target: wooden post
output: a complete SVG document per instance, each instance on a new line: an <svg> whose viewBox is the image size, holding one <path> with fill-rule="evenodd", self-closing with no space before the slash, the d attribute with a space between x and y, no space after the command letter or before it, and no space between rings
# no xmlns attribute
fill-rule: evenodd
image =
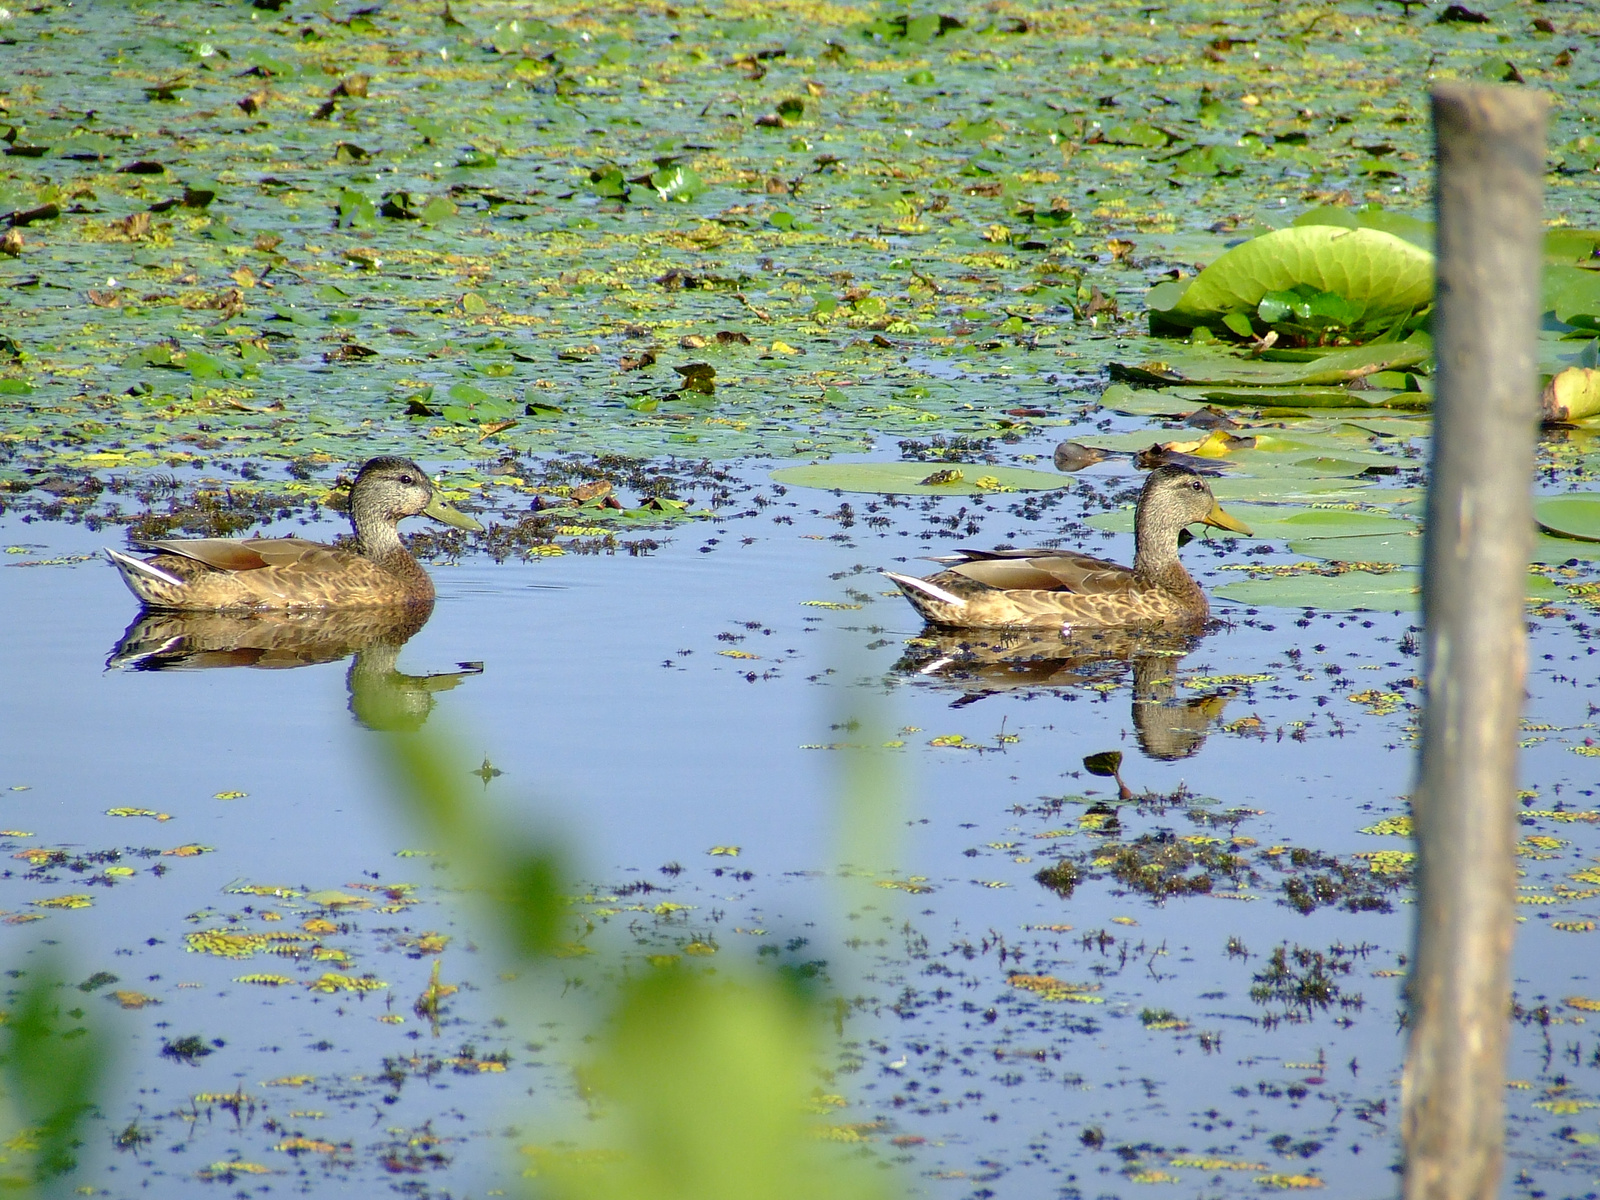
<svg viewBox="0 0 1600 1200"><path fill-rule="evenodd" d="M1438 268L1434 323L1437 371L1424 563L1426 708L1414 809L1418 862L1417 925L1409 985L1410 1041L1402 1088L1406 1200L1491 1200L1498 1195L1503 1162L1504 1088L1515 898L1515 777L1525 670L1527 568L1532 547L1531 489L1538 408L1536 350L1540 303L1545 96L1517 87L1440 84L1433 93L1437 164Z"/></svg>

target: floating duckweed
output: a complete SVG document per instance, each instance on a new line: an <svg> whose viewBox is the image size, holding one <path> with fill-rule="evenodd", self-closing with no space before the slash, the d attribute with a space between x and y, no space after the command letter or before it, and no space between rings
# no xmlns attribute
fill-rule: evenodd
<svg viewBox="0 0 1600 1200"><path fill-rule="evenodd" d="M1256 1177L1254 1181L1257 1185L1283 1190L1320 1188L1326 1185L1320 1178L1309 1175L1270 1174Z"/></svg>
<svg viewBox="0 0 1600 1200"><path fill-rule="evenodd" d="M876 881L876 886L886 889L900 890L913 894L926 894L935 890L928 884L926 876L914 875L904 880L896 880L892 879Z"/></svg>
<svg viewBox="0 0 1600 1200"><path fill-rule="evenodd" d="M1600 1108L1600 1102L1593 1101L1561 1098L1537 1101L1533 1102L1533 1107L1541 1109L1556 1115L1569 1116L1589 1109Z"/></svg>
<svg viewBox="0 0 1600 1200"><path fill-rule="evenodd" d="M314 991L330 994L344 991L362 993L388 988L388 984L370 975L356 977L327 971L318 979L307 984L308 988Z"/></svg>
<svg viewBox="0 0 1600 1200"><path fill-rule="evenodd" d="M1167 1009L1143 1009L1140 1013L1140 1019L1145 1028L1156 1031L1180 1031L1190 1028L1190 1023Z"/></svg>
<svg viewBox="0 0 1600 1200"><path fill-rule="evenodd" d="M272 986L281 986L294 982L292 977L277 974L263 973L241 975L234 978L235 982Z"/></svg>
<svg viewBox="0 0 1600 1200"><path fill-rule="evenodd" d="M235 932L224 930L203 930L185 934L186 949L192 952L202 952L229 958L247 958L259 951L295 954L307 944L315 944L317 939L307 934L290 932L252 933Z"/></svg>
<svg viewBox="0 0 1600 1200"><path fill-rule="evenodd" d="M1367 861L1373 874L1380 875L1394 875L1403 874L1414 864L1416 856L1412 851L1384 850L1371 852L1357 852L1353 857Z"/></svg>
<svg viewBox="0 0 1600 1200"><path fill-rule="evenodd" d="M1061 980L1051 975L1034 975L1018 973L1010 976L1007 981L1010 986L1032 992L1039 998L1046 1001L1097 1004L1104 1003L1104 998L1091 994L1100 990L1098 984L1076 984Z"/></svg>
<svg viewBox="0 0 1600 1200"><path fill-rule="evenodd" d="M1250 1170L1267 1170L1267 1164L1254 1163L1214 1158L1173 1158L1168 1164L1173 1167L1198 1169L1208 1171L1235 1170L1239 1171Z"/></svg>
<svg viewBox="0 0 1600 1200"><path fill-rule="evenodd" d="M1400 815L1386 818L1372 825L1361 828L1359 832L1370 835L1385 836L1397 836L1410 837L1413 833L1413 818L1409 815Z"/></svg>
<svg viewBox="0 0 1600 1200"><path fill-rule="evenodd" d="M883 1127L881 1122L838 1125L822 1125L815 1128L815 1136L822 1140L851 1144L865 1143L870 1140L866 1135Z"/></svg>
<svg viewBox="0 0 1600 1200"><path fill-rule="evenodd" d="M1401 693L1385 692L1376 688L1352 693L1346 698L1350 701L1368 706L1370 715L1379 716L1387 715L1406 707L1405 697Z"/></svg>
<svg viewBox="0 0 1600 1200"><path fill-rule="evenodd" d="M340 1146L328 1142L297 1136L283 1140L273 1148L279 1151L291 1153L301 1153L309 1151L328 1154L333 1154L339 1152Z"/></svg>
<svg viewBox="0 0 1600 1200"><path fill-rule="evenodd" d="M92 906L94 900L87 894L70 894L43 900L29 902L38 908L57 909L80 909Z"/></svg>

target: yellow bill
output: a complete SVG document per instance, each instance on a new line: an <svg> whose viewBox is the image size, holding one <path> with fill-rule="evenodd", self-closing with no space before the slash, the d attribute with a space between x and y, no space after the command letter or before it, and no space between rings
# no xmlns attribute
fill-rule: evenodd
<svg viewBox="0 0 1600 1200"><path fill-rule="evenodd" d="M1226 530L1245 536L1253 536L1252 531L1244 524L1229 514L1214 500L1209 513L1200 520L1205 525Z"/></svg>
<svg viewBox="0 0 1600 1200"><path fill-rule="evenodd" d="M483 527L477 520L453 508L439 496L435 494L423 511L424 515L445 524L470 531L483 532Z"/></svg>

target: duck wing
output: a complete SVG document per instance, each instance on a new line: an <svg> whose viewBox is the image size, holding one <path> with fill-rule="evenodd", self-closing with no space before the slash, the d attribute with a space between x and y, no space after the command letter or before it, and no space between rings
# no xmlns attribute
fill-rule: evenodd
<svg viewBox="0 0 1600 1200"><path fill-rule="evenodd" d="M1124 594L1134 589L1135 581L1132 569L1113 562L1074 552L1037 552L1025 557L1007 553L987 554L980 552L968 560L948 568L955 573L999 590L1059 592L1090 596Z"/></svg>
<svg viewBox="0 0 1600 1200"><path fill-rule="evenodd" d="M246 572L267 568L312 567L326 555L343 555L327 545L306 539L292 537L275 539L172 539L139 541L139 545L145 549L192 560L214 570L226 572Z"/></svg>

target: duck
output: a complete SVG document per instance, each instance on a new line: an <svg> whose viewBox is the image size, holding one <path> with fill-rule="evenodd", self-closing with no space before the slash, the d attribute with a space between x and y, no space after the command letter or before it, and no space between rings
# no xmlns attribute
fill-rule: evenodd
<svg viewBox="0 0 1600 1200"><path fill-rule="evenodd" d="M1135 559L1130 567L1078 552L1043 549L964 550L935 559L948 568L925 578L883 571L930 625L954 628L1052 627L1069 636L1074 630L1121 627L1200 628L1209 616L1208 598L1179 561L1180 534L1196 523L1251 537L1248 527L1221 509L1204 477L1188 467L1169 465L1154 469L1144 483L1135 511Z"/></svg>
<svg viewBox="0 0 1600 1200"><path fill-rule="evenodd" d="M170 539L135 541L137 548L155 553L145 558L108 548L104 551L132 592L147 609L185 611L265 611L432 606L435 593L430 577L399 539L398 521L420 514L458 528L481 532L480 522L450 507L436 493L428 476L413 460L382 455L365 462L350 489L349 512L355 535L353 547L337 547L300 538Z"/></svg>

